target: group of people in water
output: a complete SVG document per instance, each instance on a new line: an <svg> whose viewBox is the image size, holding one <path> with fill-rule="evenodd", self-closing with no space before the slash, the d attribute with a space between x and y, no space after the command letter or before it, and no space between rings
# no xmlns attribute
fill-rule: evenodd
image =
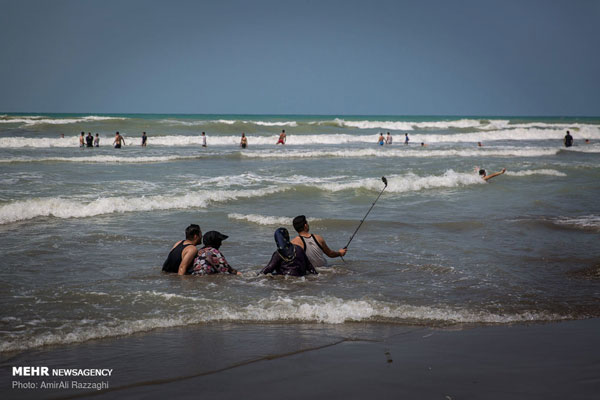
<svg viewBox="0 0 600 400"><path fill-rule="evenodd" d="M89 131L87 136L85 136L85 132L81 132L81 135L79 139L79 148L92 147L100 147L100 138L98 133L95 134L95 139ZM120 148L126 144L123 136L117 131L113 143L114 148ZM141 142L141 147L147 147L147 137L146 132L143 132ZM65 137L62 134L61 137Z"/></svg>
<svg viewBox="0 0 600 400"><path fill-rule="evenodd" d="M317 268L327 267L328 263L325 256L332 258L343 257L347 251L344 247L336 251L329 248L322 236L310 233L310 229L307 219L303 214L293 219L292 224L298 235L290 241L288 229L281 227L274 231L274 239L277 247L268 263L258 274L265 274L299 276L310 274L318 274ZM163 264L162 271L182 275L209 275L223 273L242 275L239 271L231 267L220 250L222 242L229 237L217 231L208 231L203 236L199 225L193 224L185 229L185 240L180 240L174 244ZM199 244L203 244L203 248L197 249Z"/></svg>

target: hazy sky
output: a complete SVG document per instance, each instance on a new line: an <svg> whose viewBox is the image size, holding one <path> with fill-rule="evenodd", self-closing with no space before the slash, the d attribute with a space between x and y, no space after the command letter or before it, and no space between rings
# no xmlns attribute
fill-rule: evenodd
<svg viewBox="0 0 600 400"><path fill-rule="evenodd" d="M600 1L525 0L473 1L428 0L414 1L284 1L130 1L54 1L0 0L0 112L174 113L351 114L406 115L558 115L600 116Z"/></svg>

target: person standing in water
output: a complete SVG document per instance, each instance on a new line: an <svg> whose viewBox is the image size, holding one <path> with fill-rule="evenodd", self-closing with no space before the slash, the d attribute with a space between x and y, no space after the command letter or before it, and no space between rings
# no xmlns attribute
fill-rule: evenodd
<svg viewBox="0 0 600 400"><path fill-rule="evenodd" d="M405 139L404 144L407 145L409 144L409 140L408 133L405 133Z"/></svg>
<svg viewBox="0 0 600 400"><path fill-rule="evenodd" d="M380 133L379 136L378 141L377 143L381 146L383 146L385 142L385 139L382 133Z"/></svg>
<svg viewBox="0 0 600 400"><path fill-rule="evenodd" d="M245 149L247 146L247 139L245 135L245 133L242 133L240 144L241 148Z"/></svg>
<svg viewBox="0 0 600 400"><path fill-rule="evenodd" d="M100 137L99 139L99 135L97 132L95 135L94 143L94 147L99 147Z"/></svg>
<svg viewBox="0 0 600 400"><path fill-rule="evenodd" d="M146 132L143 132L141 145L142 147L146 147L147 145L147 137Z"/></svg>
<svg viewBox="0 0 600 400"><path fill-rule="evenodd" d="M564 146L567 147L571 147L573 144L573 138L568 130L564 138Z"/></svg>
<svg viewBox="0 0 600 400"><path fill-rule="evenodd" d="M280 144L285 145L286 141L286 137L285 130L282 130L281 135L280 133L279 138L277 144Z"/></svg>
<svg viewBox="0 0 600 400"><path fill-rule="evenodd" d="M503 168L501 171L494 173L490 175L487 175L485 170L484 169L480 169L479 171L479 175L481 176L483 180L488 181L488 180L505 173L506 172L506 168Z"/></svg>
<svg viewBox="0 0 600 400"><path fill-rule="evenodd" d="M293 218L293 223L294 229L298 232L298 236L293 239L291 243L301 247L305 252L310 262L315 268L326 267L327 265L327 261L324 256L324 254L331 258L342 257L346 254L347 249L342 248L337 251L334 251L329 248L322 236L309 233L309 225L305 216L301 215Z"/></svg>
<svg viewBox="0 0 600 400"><path fill-rule="evenodd" d="M85 146L84 139L85 132L81 132L81 135L79 139L79 147L82 148Z"/></svg>
<svg viewBox="0 0 600 400"><path fill-rule="evenodd" d="M91 132L88 132L88 134L85 139L86 143L86 147L93 147L93 140L94 140L92 135Z"/></svg>
<svg viewBox="0 0 600 400"><path fill-rule="evenodd" d="M123 145L125 145L125 141L123 137L122 137L118 131L117 133L116 131L114 143L113 141L114 148L121 148L121 141Z"/></svg>
<svg viewBox="0 0 600 400"><path fill-rule="evenodd" d="M202 242L202 234L199 225L195 224L190 224L185 231L186 240L181 240L174 244L167 258L163 264L162 271L170 273L178 273L178 275L184 275L192 265L198 252L196 246Z"/></svg>
<svg viewBox="0 0 600 400"><path fill-rule="evenodd" d="M207 139L205 133L206 132L202 132L201 136L202 140L202 147L207 147Z"/></svg>
<svg viewBox="0 0 600 400"><path fill-rule="evenodd" d="M390 132L387 132L387 137L386 135L385 141L386 145L391 145L392 143L392 139L393 141L391 134L390 136Z"/></svg>

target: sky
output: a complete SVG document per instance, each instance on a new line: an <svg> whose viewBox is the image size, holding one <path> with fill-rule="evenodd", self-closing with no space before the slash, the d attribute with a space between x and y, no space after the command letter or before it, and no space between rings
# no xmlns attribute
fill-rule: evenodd
<svg viewBox="0 0 600 400"><path fill-rule="evenodd" d="M0 0L0 112L254 114L383 115L600 116L600 1L592 0L499 0L343 1L231 0L203 1L101 0Z"/></svg>

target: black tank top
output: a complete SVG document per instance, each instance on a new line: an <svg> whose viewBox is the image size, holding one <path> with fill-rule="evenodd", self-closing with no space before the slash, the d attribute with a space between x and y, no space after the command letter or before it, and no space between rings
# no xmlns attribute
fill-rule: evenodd
<svg viewBox="0 0 600 400"><path fill-rule="evenodd" d="M182 253L185 247L192 245L190 244L184 244L184 241L182 241L171 250L167 258L163 264L162 271L172 273L177 273L182 260Z"/></svg>

